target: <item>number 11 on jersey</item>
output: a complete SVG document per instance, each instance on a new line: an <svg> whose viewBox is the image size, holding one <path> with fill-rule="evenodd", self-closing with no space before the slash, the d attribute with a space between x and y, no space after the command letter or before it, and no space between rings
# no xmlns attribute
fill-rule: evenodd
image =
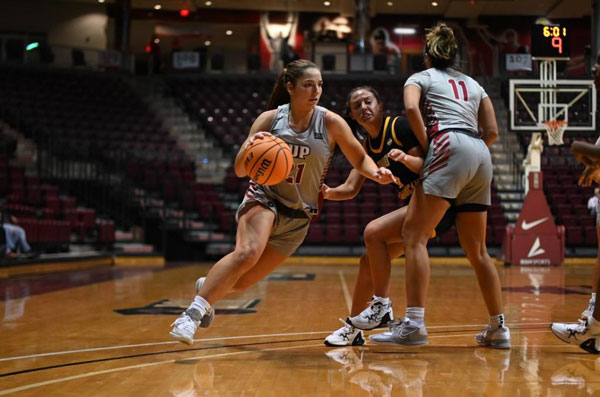
<svg viewBox="0 0 600 397"><path fill-rule="evenodd" d="M457 82L453 79L449 79L448 81L449 83L452 87L454 94L456 100L461 100L458 89L457 84ZM463 101L468 102L468 94L466 84L464 81L460 80L458 82L458 86L460 86L462 90Z"/></svg>

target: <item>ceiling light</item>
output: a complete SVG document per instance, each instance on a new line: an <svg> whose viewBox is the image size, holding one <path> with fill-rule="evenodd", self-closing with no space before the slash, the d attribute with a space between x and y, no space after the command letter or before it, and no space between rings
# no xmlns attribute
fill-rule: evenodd
<svg viewBox="0 0 600 397"><path fill-rule="evenodd" d="M233 31L231 30L227 30L225 33L226 35L231 36L233 33Z"/></svg>
<svg viewBox="0 0 600 397"><path fill-rule="evenodd" d="M438 2L434 1L432 3L431 1L431 5L434 7L437 7L439 5Z"/></svg>
<svg viewBox="0 0 600 397"><path fill-rule="evenodd" d="M206 46L210 46L212 44L211 41L207 40L204 42L205 47Z"/></svg>
<svg viewBox="0 0 600 397"><path fill-rule="evenodd" d="M104 0L98 0L99 3L103 3L106 1Z"/></svg>
<svg viewBox="0 0 600 397"><path fill-rule="evenodd" d="M212 1L206 1L205 4L207 6L211 6L212 5Z"/></svg>
<svg viewBox="0 0 600 397"><path fill-rule="evenodd" d="M394 28L394 33L400 35L412 35L416 33L416 29L414 28L408 28L396 27L398 28Z"/></svg>
<svg viewBox="0 0 600 397"><path fill-rule="evenodd" d="M389 1L387 3L388 6L393 6L393 2Z"/></svg>
<svg viewBox="0 0 600 397"><path fill-rule="evenodd" d="M159 10L163 7L159 4L155 4L157 5L154 5L154 9L157 10Z"/></svg>
<svg viewBox="0 0 600 397"><path fill-rule="evenodd" d="M332 4L328 1L324 1L323 3L325 6L329 6Z"/></svg>

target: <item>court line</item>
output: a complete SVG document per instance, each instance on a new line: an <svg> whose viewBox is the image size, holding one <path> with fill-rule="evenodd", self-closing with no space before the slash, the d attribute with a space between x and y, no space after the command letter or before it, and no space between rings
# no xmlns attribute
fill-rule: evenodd
<svg viewBox="0 0 600 397"><path fill-rule="evenodd" d="M352 312L351 311L352 299L346 282L344 276L343 271L338 271L338 272L340 279L345 300L347 305L348 313Z"/></svg>
<svg viewBox="0 0 600 397"><path fill-rule="evenodd" d="M181 342L175 341L166 341L164 342L147 343L111 346L61 351L9 357L0 358L0 362L10 361L22 359L27 359L51 356L100 351L143 347L152 346L158 346L176 344L181 344ZM231 340L241 339L262 338L297 336L310 335L327 334L331 333L331 329L327 331L318 331L291 333L268 334L254 335L246 335L214 338L194 339L194 342L207 342ZM469 327L485 327L485 324L463 324L460 325L427 326L428 329L459 329ZM534 326L548 326L552 323L546 322L541 323L522 323L506 324L510 327L517 327L525 325Z"/></svg>
<svg viewBox="0 0 600 397"><path fill-rule="evenodd" d="M118 372L133 369L143 368L182 361L182 359L173 359L152 363L147 363L91 372L40 382L0 391L0 395L4 395L58 383L99 375ZM243 354L248 354L295 349L299 349L311 347L320 347L324 346L321 343L315 344L283 347L250 351L222 353L204 356L191 357L183 359L185 361L232 356ZM430 336L430 338L455 337L471 336L472 332L467 334L441 335ZM514 332L519 334L528 333L537 333L541 332L546 333L551 330L530 330L532 331ZM540 345L540 346L565 348L565 345ZM511 347L520 347L525 345L514 345ZM455 345L437 345L440 346L457 346ZM575 348L577 346L570 346Z"/></svg>
<svg viewBox="0 0 600 397"><path fill-rule="evenodd" d="M174 363L178 361L183 361L180 359L174 359L152 363L139 364L130 366L90 372L82 374L35 383L1 391L0 390L0 395L4 395L53 384L92 376L123 371L131 369L136 369L165 364ZM210 358L215 358L242 354L257 353L262 353L270 351L286 350L291 349L298 349L310 347L323 346L322 344L313 344L309 345L276 348L253 351L222 353L213 355L185 358L185 361L194 360L198 360Z"/></svg>

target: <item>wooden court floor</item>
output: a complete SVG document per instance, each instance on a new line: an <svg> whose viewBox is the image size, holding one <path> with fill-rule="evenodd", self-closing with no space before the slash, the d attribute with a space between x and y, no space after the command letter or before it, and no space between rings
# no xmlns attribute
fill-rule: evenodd
<svg viewBox="0 0 600 397"><path fill-rule="evenodd" d="M475 347L474 338L488 320L473 272L466 264L433 264L426 316L430 345L410 348L376 346L368 343L364 347L329 348L321 342L346 316L357 267L327 259L313 261L286 262L273 277L241 293L232 294L217 306L218 314L211 328L200 330L192 347L172 341L168 335L171 322L191 298L195 278L206 273L208 265L194 265L127 274L117 278L86 282L45 293L33 293L35 278L24 279L4 291L0 307L0 395L47 396L363 396L555 396L600 395L600 358L558 341L548 329L552 321L573 321L587 305L591 284L592 266L575 264L558 267L499 267L504 291L507 320L512 332L512 349L504 351ZM404 266L394 265L392 299L397 316L404 313Z"/></svg>

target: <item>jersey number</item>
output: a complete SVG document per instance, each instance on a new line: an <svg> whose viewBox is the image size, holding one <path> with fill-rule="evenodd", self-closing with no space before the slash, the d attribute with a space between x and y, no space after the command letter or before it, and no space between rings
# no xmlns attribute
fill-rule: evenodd
<svg viewBox="0 0 600 397"><path fill-rule="evenodd" d="M300 184L301 182L302 177L304 169L306 165L305 163L297 163L299 164L294 164L294 165L291 172L290 172L289 176L286 180L287 183L294 184Z"/></svg>
<svg viewBox="0 0 600 397"><path fill-rule="evenodd" d="M468 103L468 94L466 85L464 81L458 81L458 86L460 86L462 90L463 98L461 99ZM453 79L449 79L448 81L449 83L452 87L454 94L456 100L460 100L459 91L458 92L457 82Z"/></svg>

